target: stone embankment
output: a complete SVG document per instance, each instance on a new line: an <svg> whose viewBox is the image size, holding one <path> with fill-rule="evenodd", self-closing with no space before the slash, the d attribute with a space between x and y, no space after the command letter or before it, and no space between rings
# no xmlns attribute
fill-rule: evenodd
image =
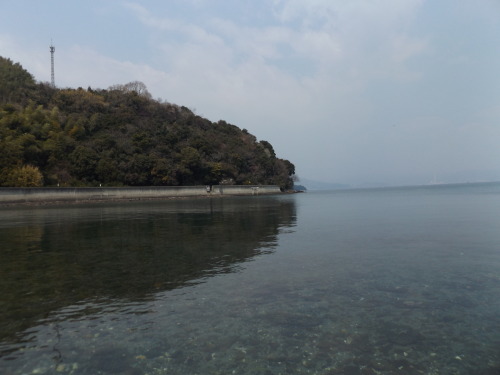
<svg viewBox="0 0 500 375"><path fill-rule="evenodd" d="M85 188L57 187L35 188L0 188L0 205L5 204L39 204L59 202L111 201L118 200L134 200L163 199L189 197L211 197L247 195L260 195L277 194L281 193L280 187L272 185L249 186L231 185L216 185L212 186L193 186L171 187L89 187Z"/></svg>

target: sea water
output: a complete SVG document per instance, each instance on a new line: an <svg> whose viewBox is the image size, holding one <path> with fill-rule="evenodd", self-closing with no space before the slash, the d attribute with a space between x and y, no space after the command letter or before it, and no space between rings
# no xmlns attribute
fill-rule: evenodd
<svg viewBox="0 0 500 375"><path fill-rule="evenodd" d="M487 183L317 192L278 196L263 196L40 207L0 208L0 374L268 374L500 374L500 184Z"/></svg>

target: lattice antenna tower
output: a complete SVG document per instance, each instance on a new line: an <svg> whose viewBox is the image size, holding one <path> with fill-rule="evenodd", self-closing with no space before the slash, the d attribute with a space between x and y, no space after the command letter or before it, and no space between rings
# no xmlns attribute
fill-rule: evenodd
<svg viewBox="0 0 500 375"><path fill-rule="evenodd" d="M54 87L55 87L55 81L54 64L54 58L55 46L54 48L52 41L50 46L51 60L51 86Z"/></svg>

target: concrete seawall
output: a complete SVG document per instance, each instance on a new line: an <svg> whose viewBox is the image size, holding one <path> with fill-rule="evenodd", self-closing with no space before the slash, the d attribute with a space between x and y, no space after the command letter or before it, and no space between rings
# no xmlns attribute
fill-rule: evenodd
<svg viewBox="0 0 500 375"><path fill-rule="evenodd" d="M210 190L205 186L160 187L94 187L82 188L60 187L34 188L0 188L0 204L33 203L68 202L98 201L109 200L130 200L174 198L179 197L212 197L228 195L230 196L245 195L256 195L279 194L281 192L278 186L272 185L249 186L245 185L213 185Z"/></svg>

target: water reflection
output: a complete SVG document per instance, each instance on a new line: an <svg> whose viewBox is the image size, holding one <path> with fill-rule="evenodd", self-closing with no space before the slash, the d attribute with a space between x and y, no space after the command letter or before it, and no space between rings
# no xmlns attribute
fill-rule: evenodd
<svg viewBox="0 0 500 375"><path fill-rule="evenodd" d="M72 319L92 314L102 309L114 309L113 301L120 301L116 306L126 305L137 313L142 301L152 300L155 293L198 283L213 275L237 271L241 264L260 254L273 251L278 233L284 228L294 225L296 215L293 200L274 197L244 197L210 200L190 200L159 202L41 208L4 209L0 211L0 276L0 292L2 304L0 311L0 349L11 351L13 342L30 341L29 327L50 320L51 313L58 310L58 315Z"/></svg>

